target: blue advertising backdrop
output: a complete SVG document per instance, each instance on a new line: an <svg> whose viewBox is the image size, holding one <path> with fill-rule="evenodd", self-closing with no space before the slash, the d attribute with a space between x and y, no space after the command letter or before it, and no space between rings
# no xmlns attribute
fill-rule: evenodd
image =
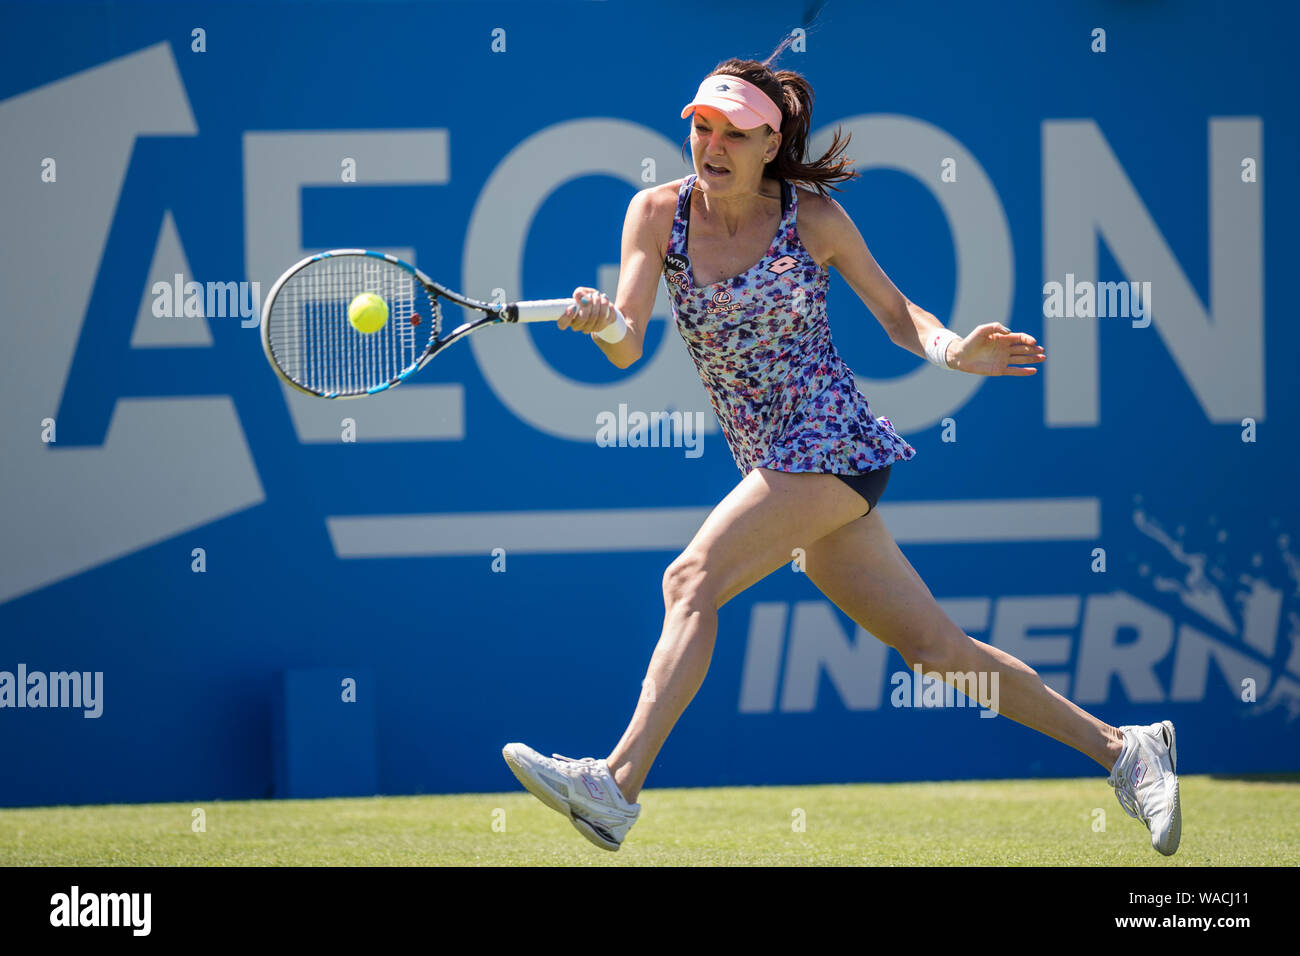
<svg viewBox="0 0 1300 956"><path fill-rule="evenodd" d="M718 60L767 54L790 30L802 31L777 65L805 73L816 90L814 151L842 126L862 176L836 195L895 284L959 333L993 320L1039 337L1049 358L1037 377L989 379L938 371L898 348L838 274L828 302L834 339L878 415L887 415L920 453L895 469L879 513L936 597L967 633L1017 654L1060 691L1112 724L1175 720L1184 773L1300 770L1300 519L1294 501L1297 376L1287 335L1297 206L1294 5L1251 10L1207 2L1038 4L826 4L811 18L799 3L645 5L638 3L9 4L0 7L0 276L5 306L0 325L0 805L259 797L293 792L294 760L316 761L320 793L514 790L499 748L512 739L575 755L609 753L631 712L662 621L662 571L740 476L677 332L662 288L641 363L619 371L585 337L547 327L491 329L448 351L409 384L374 400L335 403L285 393L265 363L255 322L259 298L284 268L316 249L390 249L471 296L545 299L588 283L615 293L623 213L635 191L684 176L682 106ZM648 778L651 786L1084 775L1099 768L1060 743L972 707L916 707L904 662L827 601L792 561L724 606L711 671ZM705 430L653 447L597 441L598 419L675 410Z"/></svg>

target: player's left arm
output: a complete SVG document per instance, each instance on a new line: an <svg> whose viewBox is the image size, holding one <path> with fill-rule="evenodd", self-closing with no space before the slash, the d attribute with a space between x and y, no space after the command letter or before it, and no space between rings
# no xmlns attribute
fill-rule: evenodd
<svg viewBox="0 0 1300 956"><path fill-rule="evenodd" d="M840 273L886 331L894 344L924 358L927 339L945 328L935 316L910 300L895 286L873 257L858 229L846 212L833 198L817 195L801 203L800 212L808 211L821 254L827 256L824 264ZM999 323L984 323L963 338L952 341L947 348L947 361L953 369L984 375L1033 375L1037 369L1018 367L1023 364L1043 362L1046 354L1031 335L1012 332Z"/></svg>

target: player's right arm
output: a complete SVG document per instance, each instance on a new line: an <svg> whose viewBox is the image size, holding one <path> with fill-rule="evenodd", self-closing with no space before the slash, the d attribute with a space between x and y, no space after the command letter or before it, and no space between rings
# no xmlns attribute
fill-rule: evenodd
<svg viewBox="0 0 1300 956"><path fill-rule="evenodd" d="M626 369L641 357L645 334L661 280L665 253L664 243L671 229L671 208L663 201L664 186L655 186L636 192L629 205L623 227L619 281L615 304L626 320L628 331L624 338L614 345L597 338L592 338L614 365ZM570 323L575 329L589 332L598 331L611 321L613 314L608 297L594 289L580 287L574 291L574 299L586 294L589 305L580 306ZM565 327L565 320L561 319L561 328Z"/></svg>

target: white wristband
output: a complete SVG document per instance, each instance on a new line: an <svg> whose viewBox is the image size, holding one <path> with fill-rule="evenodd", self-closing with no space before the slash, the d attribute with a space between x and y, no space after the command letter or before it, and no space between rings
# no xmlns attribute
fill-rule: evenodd
<svg viewBox="0 0 1300 956"><path fill-rule="evenodd" d="M947 350L950 343L955 340L960 341L962 337L948 329L942 329L929 335L926 344L926 354L929 361L938 367L948 369L952 368L947 361Z"/></svg>

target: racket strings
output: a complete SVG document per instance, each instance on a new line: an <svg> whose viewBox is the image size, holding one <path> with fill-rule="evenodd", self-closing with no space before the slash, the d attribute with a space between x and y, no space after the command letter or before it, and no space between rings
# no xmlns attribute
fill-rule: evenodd
<svg viewBox="0 0 1300 956"><path fill-rule="evenodd" d="M359 395L391 383L412 371L440 330L440 309L412 274L388 261L367 256L333 256L313 261L285 281L272 305L268 326L268 342L276 362L287 377L305 389L324 395ZM378 331L360 333L349 321L348 308L356 297L367 292L380 296L388 306L388 320Z"/></svg>

